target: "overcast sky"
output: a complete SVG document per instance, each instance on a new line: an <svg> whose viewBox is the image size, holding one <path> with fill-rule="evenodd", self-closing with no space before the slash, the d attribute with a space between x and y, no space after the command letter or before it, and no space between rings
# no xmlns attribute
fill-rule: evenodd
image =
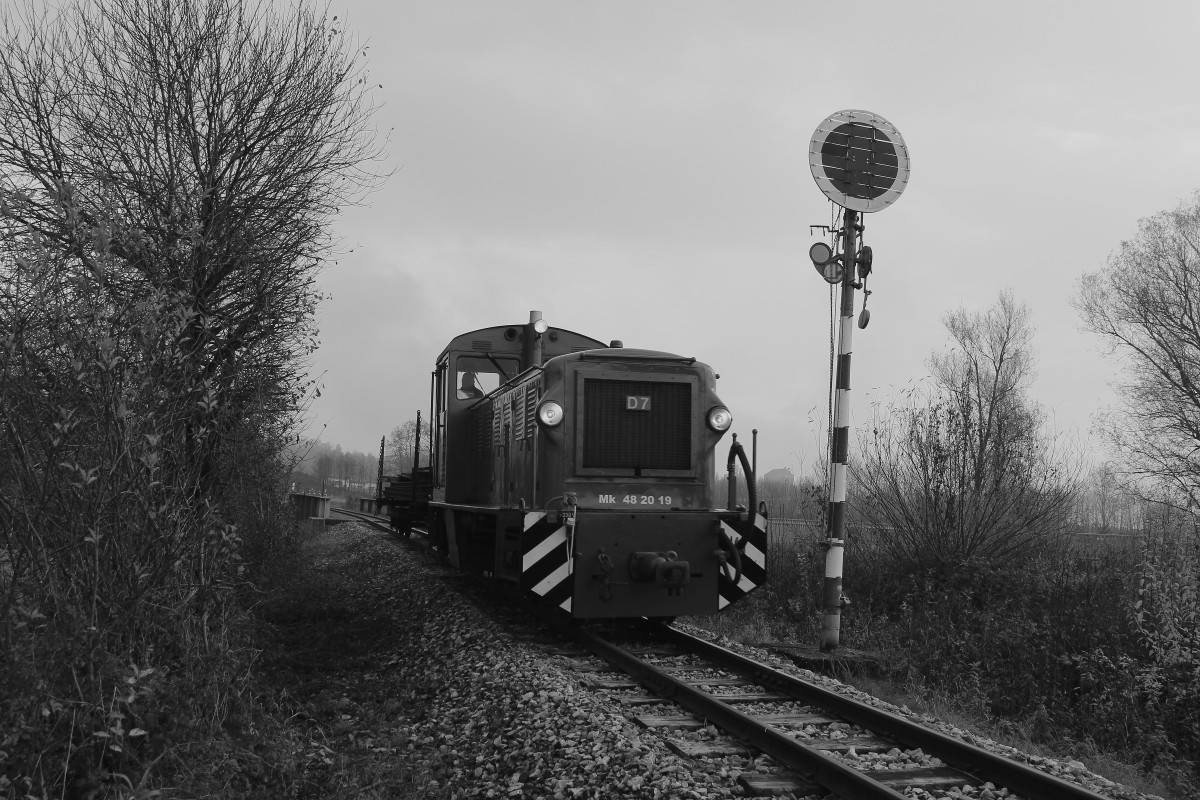
<svg viewBox="0 0 1200 800"><path fill-rule="evenodd" d="M910 186L892 206L866 216L865 243L874 247L870 327L854 336L851 401L856 425L897 390L927 374L928 355L948 344L941 316L956 307L982 311L1007 287L1032 309L1039 370L1032 390L1059 428L1086 440L1093 413L1114 399L1107 385L1114 368L1069 305L1083 272L1098 270L1143 217L1174 207L1200 186L1200 113L1194 79L1200 3L1082 3L523 2L335 1L331 9L366 40L394 174L384 187L335 222L344 252L322 276L321 341L315 364L325 389L313 406L311 434L349 450L377 451L379 438L429 405L428 377L436 356L453 336L475 328L524 322L535 308L552 324L607 341L694 356L712 366L741 439L759 429L759 466L804 472L825 458L818 426L827 413L830 290L809 263L810 225L830 222L831 205L810 177L806 149L818 122L842 108L872 110L897 126L912 155Z"/></svg>

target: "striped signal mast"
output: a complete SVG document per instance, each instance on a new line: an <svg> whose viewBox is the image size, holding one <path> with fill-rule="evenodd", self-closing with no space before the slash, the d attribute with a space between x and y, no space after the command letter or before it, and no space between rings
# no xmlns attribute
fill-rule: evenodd
<svg viewBox="0 0 1200 800"><path fill-rule="evenodd" d="M841 309L835 377L834 419L830 445L830 482L826 532L826 565L822 601L824 612L821 649L827 652L838 648L842 608L848 604L841 588L845 535L850 409L850 369L852 346L854 289L863 288L872 269L873 252L869 246L862 245L863 226L859 215L880 210L894 202L907 186L909 175L908 149L896 128L881 116L862 110L844 110L828 116L818 127L810 142L809 157L811 173L822 192L835 204L843 208L841 229L818 226L830 231L835 248L821 241L810 247L809 258L826 282L841 286ZM870 317L864 302L858 326L865 329Z"/></svg>

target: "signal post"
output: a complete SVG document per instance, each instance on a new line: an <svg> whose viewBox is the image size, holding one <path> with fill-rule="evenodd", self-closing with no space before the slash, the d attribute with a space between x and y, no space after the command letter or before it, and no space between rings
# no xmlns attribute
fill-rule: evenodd
<svg viewBox="0 0 1200 800"><path fill-rule="evenodd" d="M810 142L809 161L814 180L830 201L843 208L841 229L816 226L831 232L833 246L822 241L811 246L808 256L826 282L841 287L840 320L834 386L833 429L830 436L830 477L826 535L826 564L822 595L823 619L821 650L830 651L839 647L841 612L848 603L842 591L842 580L847 496L850 405L850 376L855 288L865 289L866 280L872 270L873 254L870 247L861 245L861 236L865 228L859 221L860 214L883 209L896 200L908 183L910 157L903 139L892 124L874 113L858 110L844 110L829 116L819 125ZM870 317L864 303L858 326L865 329Z"/></svg>

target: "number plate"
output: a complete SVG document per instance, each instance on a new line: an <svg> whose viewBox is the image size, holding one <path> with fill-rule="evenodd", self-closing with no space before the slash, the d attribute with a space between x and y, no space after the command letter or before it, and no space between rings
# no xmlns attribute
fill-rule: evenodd
<svg viewBox="0 0 1200 800"><path fill-rule="evenodd" d="M671 495L663 494L658 495L629 493L619 487L617 493L612 494L600 493L595 496L594 501L597 507L614 506L660 506L670 509L674 504L675 500ZM592 498L581 496L581 500L592 501ZM647 491L644 486L641 491Z"/></svg>
<svg viewBox="0 0 1200 800"><path fill-rule="evenodd" d="M626 397L625 409L629 411L647 411L651 410L651 396L636 396L630 395Z"/></svg>

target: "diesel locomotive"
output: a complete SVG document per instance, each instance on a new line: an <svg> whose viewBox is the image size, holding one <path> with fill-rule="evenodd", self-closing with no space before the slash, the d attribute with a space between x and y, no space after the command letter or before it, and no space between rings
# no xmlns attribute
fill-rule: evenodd
<svg viewBox="0 0 1200 800"><path fill-rule="evenodd" d="M528 323L480 329L455 337L438 356L431 384L432 429L427 522L431 540L457 569L511 582L578 619L647 617L660 618L713 613L744 596L765 581L766 511L750 499L749 508L717 505L714 486L717 445L731 426L732 416L717 396L714 370L693 358L604 342L551 326L535 310ZM736 455L754 487L746 457L734 436L727 463L731 490Z"/></svg>

